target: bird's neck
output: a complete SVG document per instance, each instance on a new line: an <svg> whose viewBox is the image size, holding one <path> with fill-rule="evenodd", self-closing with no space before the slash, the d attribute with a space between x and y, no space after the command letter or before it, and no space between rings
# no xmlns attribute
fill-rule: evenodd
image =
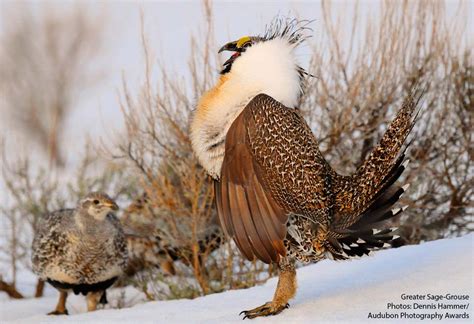
<svg viewBox="0 0 474 324"><path fill-rule="evenodd" d="M294 46L284 39L275 39L267 42L258 43L248 49L234 62L231 70L220 77L216 85L202 96L197 106L196 118L210 118L221 124L226 119L239 113L253 97L261 93L267 94L291 109L296 106L301 92L301 80L294 52Z"/></svg>
<svg viewBox="0 0 474 324"><path fill-rule="evenodd" d="M232 123L252 98L261 93L267 94L291 109L296 106L301 90L301 82L297 64L294 55L294 47L282 38L266 42L258 43L251 47L234 62L231 71L221 76L215 86L203 95L199 101L191 126L191 137L194 149L201 163L212 177L218 178L222 162L225 136Z"/></svg>
<svg viewBox="0 0 474 324"><path fill-rule="evenodd" d="M279 38L268 41L257 43L247 49L234 63L229 73L229 87L235 92L241 93L243 97L263 93L269 95L286 106L292 108L296 106L301 90L301 82L298 65L296 61L294 50L294 45L290 44L286 39Z"/></svg>
<svg viewBox="0 0 474 324"><path fill-rule="evenodd" d="M88 212L84 210L79 210L75 215L75 220L77 227L78 228L79 228L82 233L87 234L93 234L98 231L102 231L104 227L106 224L105 219L99 220L88 214Z"/></svg>

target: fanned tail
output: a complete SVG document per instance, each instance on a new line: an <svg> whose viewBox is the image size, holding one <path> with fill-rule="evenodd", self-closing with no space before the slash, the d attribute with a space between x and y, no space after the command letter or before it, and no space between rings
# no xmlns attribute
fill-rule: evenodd
<svg viewBox="0 0 474 324"><path fill-rule="evenodd" d="M398 228L384 228L384 221L400 215L408 206L394 208L393 206L407 189L410 185L399 186L394 184L397 178L401 175L407 164L407 160L400 164L388 182L386 187L382 190L374 201L361 216L358 221L346 229L332 230L328 235L326 250L329 252L327 256L332 259L341 260L353 257L358 257L371 254L370 252L389 247L403 245L398 235L394 233Z"/></svg>
<svg viewBox="0 0 474 324"><path fill-rule="evenodd" d="M404 152L403 152L388 175L387 175L381 190L377 194L372 203L358 218L358 220L346 229L334 229L329 232L326 249L329 252L327 256L332 259L339 260L367 255L372 251L390 247L394 245L398 246L402 245L397 234L395 235L396 228L392 228L384 229L384 221L400 215L409 206L405 206L398 208L394 208L394 205L408 188L408 184L401 186L395 184L396 181L407 167L409 160L404 160Z"/></svg>
<svg viewBox="0 0 474 324"><path fill-rule="evenodd" d="M394 204L401 194L400 188L394 189L393 184L400 176L406 167L405 152L408 145L402 148L407 137L416 122L418 112L416 110L424 91L414 90L404 102L402 107L395 118L390 124L379 144L373 150L367 159L354 175L346 177L340 176L336 177L335 182L337 192L335 204L336 205L334 217L332 221L331 228L336 231L347 229L358 222L368 214L372 214L371 218L377 218L382 211L387 212L383 208ZM370 216L365 220L371 220Z"/></svg>
<svg viewBox="0 0 474 324"><path fill-rule="evenodd" d="M424 91L415 90L405 101L401 109L388 128L379 144L371 153L368 158L355 174L349 177L341 177L337 179L338 192L336 200L336 212L328 236L326 247L330 259L345 259L357 256L368 255L371 251L389 247L393 245L400 246L401 242L395 234L393 228L384 229L383 222L399 215L408 207L393 208L409 185L400 186L395 183L407 167L409 160L404 157L409 144L402 149L403 144L416 121L419 111L415 112Z"/></svg>

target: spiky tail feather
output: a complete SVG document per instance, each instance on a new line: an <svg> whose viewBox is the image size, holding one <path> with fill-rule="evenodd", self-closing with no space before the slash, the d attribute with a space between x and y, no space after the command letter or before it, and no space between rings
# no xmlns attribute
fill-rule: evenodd
<svg viewBox="0 0 474 324"><path fill-rule="evenodd" d="M393 208L393 206L407 189L410 185L399 186L395 184L396 181L407 167L409 160L403 160L404 156L403 152L392 169L386 177L381 190L377 194L373 202L360 216L356 222L346 229L334 229L329 232L326 247L328 258L339 260L367 255L372 251L390 247L394 245L398 246L402 245L397 235L394 234L395 228L383 229L383 222L399 215L406 210L407 206L399 208Z"/></svg>
<svg viewBox="0 0 474 324"><path fill-rule="evenodd" d="M402 245L399 236L394 233L398 228L389 228L384 230L372 229L362 231L358 231L339 239L329 239L326 248L326 256L331 259L336 260L341 260L368 255L373 251L394 246L398 246Z"/></svg>
<svg viewBox="0 0 474 324"><path fill-rule="evenodd" d="M377 194L373 202L360 216L356 222L346 229L334 229L329 232L326 245L327 257L337 260L340 260L367 255L372 251L390 247L394 245L398 246L402 245L397 235L394 235L395 228L383 229L377 229L383 227L383 222L399 215L408 207L393 208L393 206L407 189L410 185L399 186L395 184L396 181L407 167L409 160L403 160L404 156L403 152L392 169L386 177L382 188Z"/></svg>
<svg viewBox="0 0 474 324"><path fill-rule="evenodd" d="M405 151L402 147L417 118L418 113L416 109L424 91L414 90L407 98L394 120L392 121L377 147L372 151L367 159L354 175L345 177L335 177L335 183L337 194L335 203L336 207L331 227L335 231L346 229L350 227L375 208L379 211L381 202L379 200L381 196L391 196L392 200L381 199L386 206L392 201L397 199L392 187L393 183L399 178L405 167Z"/></svg>
<svg viewBox="0 0 474 324"><path fill-rule="evenodd" d="M329 232L326 245L327 257L337 260L342 260L354 257L360 257L364 255L368 255L373 251L394 246L398 247L403 244L398 235L395 235L396 228L380 229L383 228L383 222L399 215L406 210L407 206L399 208L393 208L393 206L407 189L409 185L399 186L392 184L387 187L377 198L371 206L365 211L360 219L346 230L336 230ZM405 167L406 163L399 165L399 169ZM402 172L398 171L395 174L399 176Z"/></svg>
<svg viewBox="0 0 474 324"><path fill-rule="evenodd" d="M326 244L327 257L334 259L345 259L357 256L368 255L371 251L389 247L402 245L393 228L383 229L383 222L400 214L408 207L394 208L393 206L407 189L409 185L399 186L395 184L408 165L409 160L404 157L409 144L400 152L404 143L416 120L419 111L415 113L416 108L424 92L416 90L405 100L402 108L390 125L379 144L372 152L369 157L355 175L341 179L339 183L340 187L337 203L340 207L336 212Z"/></svg>

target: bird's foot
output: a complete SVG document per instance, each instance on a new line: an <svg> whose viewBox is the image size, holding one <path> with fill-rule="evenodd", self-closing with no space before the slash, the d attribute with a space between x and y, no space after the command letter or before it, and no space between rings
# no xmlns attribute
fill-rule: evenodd
<svg viewBox="0 0 474 324"><path fill-rule="evenodd" d="M243 319L247 318L252 319L257 317L264 316L276 315L282 312L284 309L289 308L289 304L288 303L284 304L278 304L272 301L273 302L268 302L263 305L253 309L245 311L243 311L238 315L244 315Z"/></svg>
<svg viewBox="0 0 474 324"><path fill-rule="evenodd" d="M46 315L69 315L67 309L62 310L64 311L59 310L55 310L51 312L50 312Z"/></svg>

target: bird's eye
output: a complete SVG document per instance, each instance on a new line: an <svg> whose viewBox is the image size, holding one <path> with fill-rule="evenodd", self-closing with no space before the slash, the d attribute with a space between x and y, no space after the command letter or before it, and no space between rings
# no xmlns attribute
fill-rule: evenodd
<svg viewBox="0 0 474 324"><path fill-rule="evenodd" d="M99 199L98 201L97 199L92 202L96 205L100 204L99 203Z"/></svg>
<svg viewBox="0 0 474 324"><path fill-rule="evenodd" d="M244 48L247 48L251 46L253 44L250 42L245 43L242 47Z"/></svg>

